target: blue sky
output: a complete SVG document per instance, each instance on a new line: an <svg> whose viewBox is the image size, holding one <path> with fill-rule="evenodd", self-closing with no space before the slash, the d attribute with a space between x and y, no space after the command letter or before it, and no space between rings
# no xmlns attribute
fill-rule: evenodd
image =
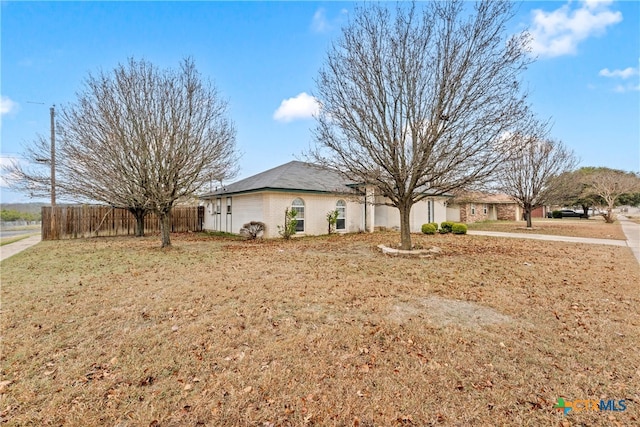
<svg viewBox="0 0 640 427"><path fill-rule="evenodd" d="M1 138L0 163L19 157L24 144L40 134L49 135L49 106L73 102L88 72L107 71L131 57L142 58L162 67L177 67L182 57L191 56L202 74L213 81L229 103L231 116L237 126L237 145L242 154L239 178L246 177L297 158L312 142L313 114L317 107L313 97L315 78L331 41L339 36L341 26L347 23L357 3L339 2L4 2L0 3L1 21ZM640 171L640 77L638 73L640 54L640 1L524 1L512 23L512 33L528 28L534 36L534 52L539 59L524 74L535 112L555 123L550 136L561 140L576 152L581 164ZM2 181L0 200L4 203L30 200L27 195L17 194L7 189Z"/></svg>

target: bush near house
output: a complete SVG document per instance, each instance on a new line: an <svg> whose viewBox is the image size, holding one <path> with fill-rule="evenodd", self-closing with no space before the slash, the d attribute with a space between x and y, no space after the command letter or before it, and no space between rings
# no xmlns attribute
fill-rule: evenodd
<svg viewBox="0 0 640 427"><path fill-rule="evenodd" d="M240 229L239 234L243 236L248 240L255 240L263 237L266 226L263 222L255 221L251 221L251 222L244 224L242 228Z"/></svg>
<svg viewBox="0 0 640 427"><path fill-rule="evenodd" d="M454 223L452 226L452 233L455 234L466 234L468 229L466 224L458 223Z"/></svg>
<svg viewBox="0 0 640 427"><path fill-rule="evenodd" d="M328 224L328 234L330 234L335 231L337 221L339 214L338 210L332 210L334 211L329 211L326 216L326 217Z"/></svg>
<svg viewBox="0 0 640 427"><path fill-rule="evenodd" d="M424 224L421 226L421 230L423 234L432 235L436 233L437 229L437 225L435 226L434 227L433 223L426 223L428 224Z"/></svg>
<svg viewBox="0 0 640 427"><path fill-rule="evenodd" d="M297 218L296 220L297 211L286 208L284 218L284 225L282 226L278 225L278 232L285 240L289 240L296 232Z"/></svg>
<svg viewBox="0 0 640 427"><path fill-rule="evenodd" d="M452 232L452 228L454 223L450 221L443 221L440 225L440 233L445 234L450 233Z"/></svg>

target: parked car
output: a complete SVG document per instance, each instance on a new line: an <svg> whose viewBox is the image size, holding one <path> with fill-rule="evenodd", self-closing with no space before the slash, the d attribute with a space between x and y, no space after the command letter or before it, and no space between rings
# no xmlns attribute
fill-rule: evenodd
<svg viewBox="0 0 640 427"><path fill-rule="evenodd" d="M581 212L577 212L573 210L568 209L564 209L562 210L557 211L560 212L562 218L572 218L570 217L578 218L582 218L586 216ZM553 212L549 212L547 215L548 219L553 217Z"/></svg>
<svg viewBox="0 0 640 427"><path fill-rule="evenodd" d="M579 217L583 216L583 213L574 211L575 210L564 209L566 210L561 210L562 216L563 218L568 217Z"/></svg>

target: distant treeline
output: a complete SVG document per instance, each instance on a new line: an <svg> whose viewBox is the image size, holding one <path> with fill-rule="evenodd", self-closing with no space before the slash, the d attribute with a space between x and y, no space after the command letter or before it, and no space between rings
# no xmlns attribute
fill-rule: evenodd
<svg viewBox="0 0 640 427"><path fill-rule="evenodd" d="M14 209L2 209L0 212L0 219L2 222L23 221L41 221L41 213L39 212L36 213L19 211Z"/></svg>

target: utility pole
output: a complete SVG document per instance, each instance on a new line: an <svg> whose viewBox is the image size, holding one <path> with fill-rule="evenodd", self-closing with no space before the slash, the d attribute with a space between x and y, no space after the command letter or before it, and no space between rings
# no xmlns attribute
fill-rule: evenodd
<svg viewBox="0 0 640 427"><path fill-rule="evenodd" d="M51 191L50 189L51 201L50 236L52 240L58 240L56 212L56 192L55 169L55 104L50 107L50 159L42 158L36 158L35 161L39 163L43 163L50 162L50 171ZM42 102L25 101L30 104L35 104L44 105L44 103Z"/></svg>
<svg viewBox="0 0 640 427"><path fill-rule="evenodd" d="M50 137L50 149L51 185L51 238L54 240L58 239L56 215L56 193L55 170L55 104L50 109L50 118L51 122Z"/></svg>

